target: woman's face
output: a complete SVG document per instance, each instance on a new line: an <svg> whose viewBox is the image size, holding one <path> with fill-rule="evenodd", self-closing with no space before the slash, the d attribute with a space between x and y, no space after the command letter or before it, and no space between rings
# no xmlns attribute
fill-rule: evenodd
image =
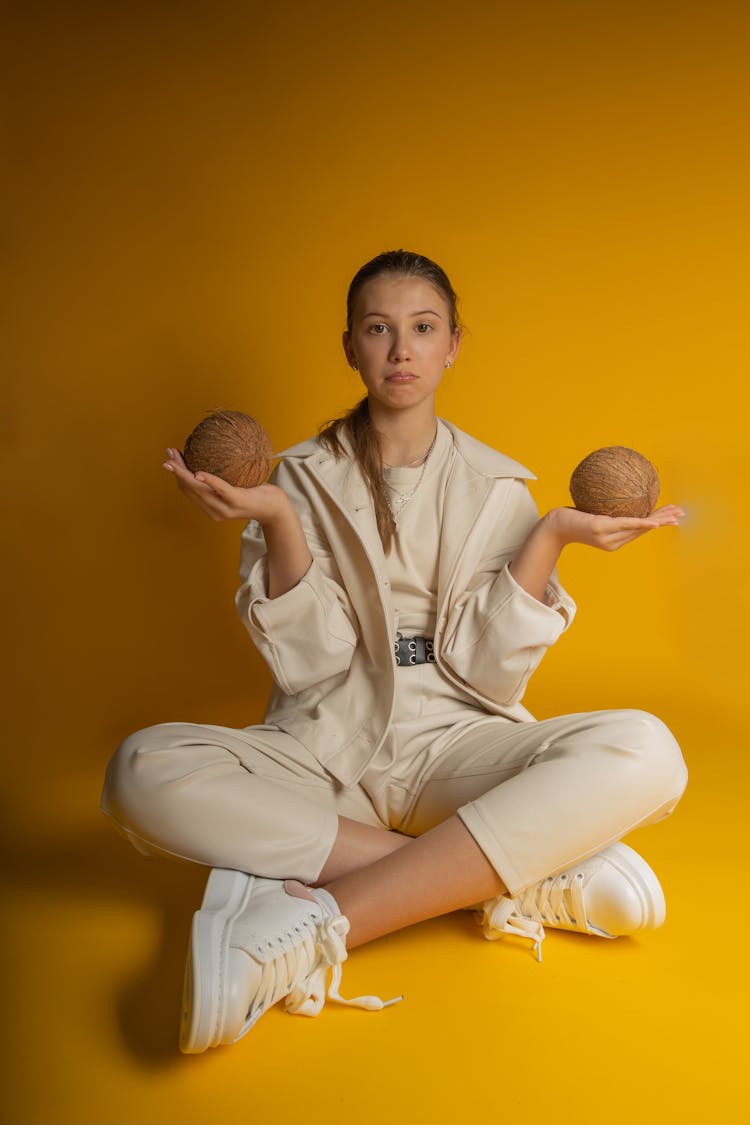
<svg viewBox="0 0 750 1125"><path fill-rule="evenodd" d="M386 273L371 279L361 288L355 300L351 330L344 333L343 343L348 362L358 368L371 401L388 410L399 410L415 406L427 400L432 401L446 365L455 359L460 341L460 331L451 331L449 306L441 293L423 278Z"/></svg>

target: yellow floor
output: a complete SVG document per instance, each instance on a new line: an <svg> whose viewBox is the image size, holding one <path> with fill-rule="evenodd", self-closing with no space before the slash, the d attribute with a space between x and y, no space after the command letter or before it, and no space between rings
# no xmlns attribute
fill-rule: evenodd
<svg viewBox="0 0 750 1125"><path fill-rule="evenodd" d="M748 976L745 949L748 895L745 859L748 770L743 730L684 714L678 726L692 775L687 795L672 820L630 838L660 872L670 912L664 929L637 940L606 941L555 932L548 934L541 966L521 941L485 942L466 913L431 922L354 952L345 968L343 993L406 994L404 1003L374 1014L328 1006L315 1021L271 1011L239 1045L194 1057L180 1057L176 1045L182 967L189 918L201 894L204 875L198 868L142 858L113 833L96 809L99 777L84 775L61 781L15 829L13 878L6 896L6 1013L9 1017L4 1082L8 1125L39 1123L269 1121L324 1123L359 1121L453 1122L467 1120L739 1121L747 1119L744 1092Z"/></svg>

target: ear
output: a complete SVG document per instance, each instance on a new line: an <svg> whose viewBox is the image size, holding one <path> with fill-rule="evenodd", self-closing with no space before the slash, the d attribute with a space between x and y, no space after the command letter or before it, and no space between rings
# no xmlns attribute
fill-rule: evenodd
<svg viewBox="0 0 750 1125"><path fill-rule="evenodd" d="M445 359L452 364L454 363L459 350L462 336L461 330L458 328L452 333L450 348Z"/></svg>
<svg viewBox="0 0 750 1125"><path fill-rule="evenodd" d="M347 329L343 334L342 339L342 343L347 362L350 366L356 370L358 366L357 360L352 346L350 333Z"/></svg>

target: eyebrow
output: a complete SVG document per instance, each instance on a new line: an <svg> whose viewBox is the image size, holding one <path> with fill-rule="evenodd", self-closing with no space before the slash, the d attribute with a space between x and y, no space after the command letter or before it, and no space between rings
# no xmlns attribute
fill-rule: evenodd
<svg viewBox="0 0 750 1125"><path fill-rule="evenodd" d="M408 315L415 317L425 315L432 315L442 320L441 314L435 310L430 309L416 311ZM374 311L363 314L363 319L371 317L378 317L384 319L388 319L389 314L381 312Z"/></svg>

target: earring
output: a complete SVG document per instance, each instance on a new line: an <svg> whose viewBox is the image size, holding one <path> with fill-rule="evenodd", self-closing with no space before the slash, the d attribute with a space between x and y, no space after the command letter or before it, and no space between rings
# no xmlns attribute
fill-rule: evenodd
<svg viewBox="0 0 750 1125"><path fill-rule="evenodd" d="M449 359L445 364L445 368L447 369L451 368L452 364L452 363Z"/></svg>
<svg viewBox="0 0 750 1125"><path fill-rule="evenodd" d="M354 371L358 371L358 368L356 364L352 363L351 366L352 370Z"/></svg>

